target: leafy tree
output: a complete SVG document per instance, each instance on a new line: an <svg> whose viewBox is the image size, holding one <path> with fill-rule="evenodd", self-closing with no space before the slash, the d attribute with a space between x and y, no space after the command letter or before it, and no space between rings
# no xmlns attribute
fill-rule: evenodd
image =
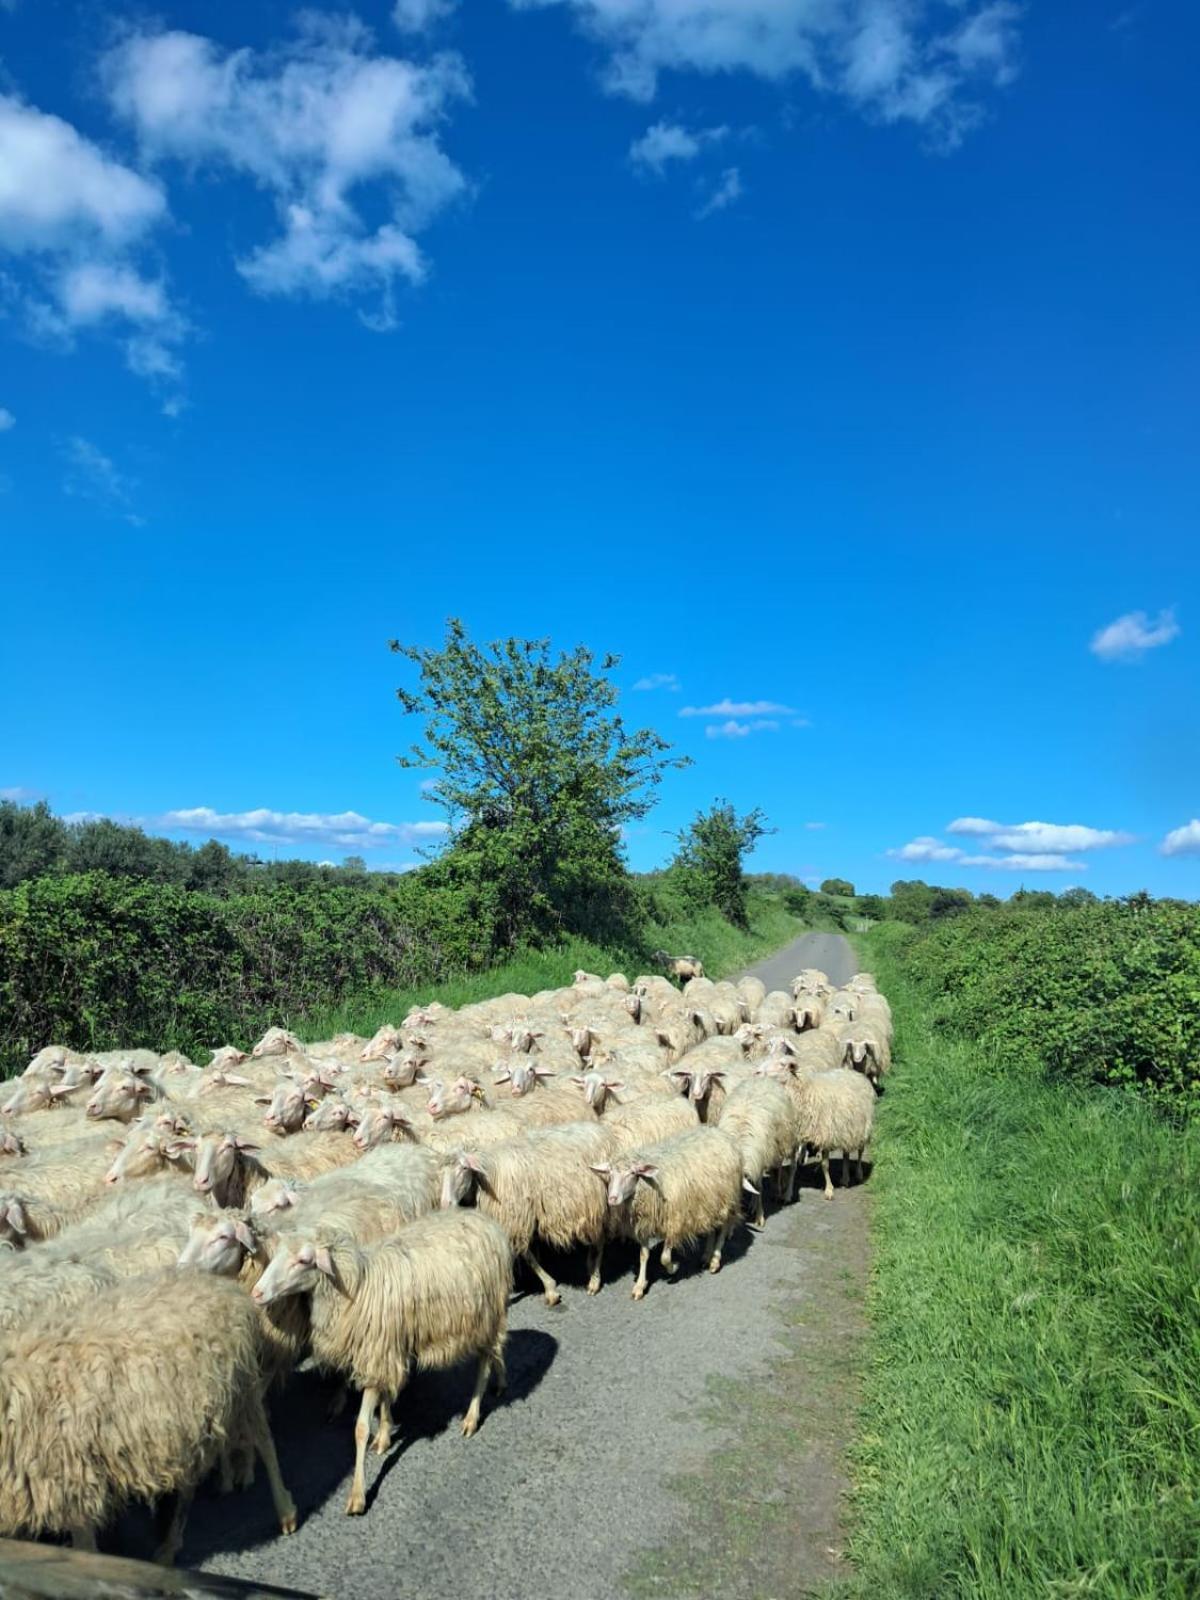
<svg viewBox="0 0 1200 1600"><path fill-rule="evenodd" d="M187 877L190 852L189 847L149 836L139 827L119 824L107 817L74 824L69 833L68 870L74 873L101 871L117 876L130 877L159 882L180 882Z"/></svg>
<svg viewBox="0 0 1200 1600"><path fill-rule="evenodd" d="M934 920L959 914L970 909L973 899L971 893L964 889L953 889L938 887L934 889L929 909L929 917Z"/></svg>
<svg viewBox="0 0 1200 1600"><path fill-rule="evenodd" d="M892 914L896 919L919 925L929 920L935 890L922 880L898 880L891 885L890 893Z"/></svg>
<svg viewBox="0 0 1200 1600"><path fill-rule="evenodd" d="M859 915L876 921L885 919L887 912L887 903L881 896L870 894L859 896L857 910Z"/></svg>
<svg viewBox="0 0 1200 1600"><path fill-rule="evenodd" d="M1058 904L1067 907L1077 907L1098 904L1098 898L1093 892L1082 886L1073 886L1062 892L1058 897Z"/></svg>
<svg viewBox="0 0 1200 1600"><path fill-rule="evenodd" d="M65 825L52 814L46 802L40 801L30 807L23 807L9 799L0 802L0 888L9 888L29 878L61 871L67 850L67 830Z"/></svg>
<svg viewBox="0 0 1200 1600"><path fill-rule="evenodd" d="M714 906L731 922L740 927L747 926L747 882L742 863L744 855L753 851L758 839L775 830L767 828L765 815L758 807L740 818L731 802L719 800L708 811L699 813L686 831L678 835L679 849L672 864L693 903Z"/></svg>
<svg viewBox="0 0 1200 1600"><path fill-rule="evenodd" d="M829 878L820 884L820 893L835 896L854 897L855 893L854 885L850 881L839 878Z"/></svg>
<svg viewBox="0 0 1200 1600"><path fill-rule="evenodd" d="M392 641L391 648L417 670L417 686L396 691L404 712L424 719L424 740L398 759L403 767L437 770L440 779L426 798L446 811L451 828L449 848L436 864L435 882L473 897L497 947L572 932L604 937L625 918L630 890L621 853L620 828L647 815L665 771L688 763L667 755L670 745L651 729L629 730L615 710L619 693L609 676L620 660L608 654L598 661L584 646L553 656L549 639L507 639L481 646L471 641L461 620L452 617L441 649L428 649Z"/></svg>
<svg viewBox="0 0 1200 1600"><path fill-rule="evenodd" d="M221 895L229 894L241 883L249 879L254 866L251 858L237 856L225 845L213 838L192 852L188 865L187 887L197 891Z"/></svg>

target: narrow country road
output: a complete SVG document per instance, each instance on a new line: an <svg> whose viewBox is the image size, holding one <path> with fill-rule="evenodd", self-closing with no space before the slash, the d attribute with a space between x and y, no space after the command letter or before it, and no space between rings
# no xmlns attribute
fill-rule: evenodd
<svg viewBox="0 0 1200 1600"><path fill-rule="evenodd" d="M195 1503L180 1564L349 1600L447 1594L463 1600L612 1600L623 1593L686 1596L717 1593L725 1600L795 1594L837 1572L841 1478L839 1447L849 1425L847 1383L861 1326L866 1191L851 1189L828 1205L810 1185L787 1212L771 1214L764 1234L742 1231L716 1278L687 1266L676 1283L655 1277L644 1303L630 1301L631 1258L614 1251L599 1299L585 1296L581 1263L563 1263L564 1302L553 1310L528 1291L511 1307L508 1396L487 1410L478 1436L464 1441L457 1427L469 1395L470 1375L419 1377L398 1405L399 1438L386 1460L369 1457L370 1503L364 1520L343 1515L352 1455L353 1407L334 1424L325 1420L329 1388L301 1375L275 1408L278 1455L303 1519L295 1537L276 1539L263 1475L251 1494ZM811 933L751 970L780 987L805 966L818 965L843 982L857 967L847 940ZM727 1471L743 1442L754 1470ZM773 1447L757 1448L760 1427Z"/></svg>

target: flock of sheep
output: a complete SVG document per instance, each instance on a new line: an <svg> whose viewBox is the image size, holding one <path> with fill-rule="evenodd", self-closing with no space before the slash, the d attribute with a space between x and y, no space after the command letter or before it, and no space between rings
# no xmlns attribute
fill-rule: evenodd
<svg viewBox="0 0 1200 1600"><path fill-rule="evenodd" d="M297 1526L267 1424L266 1399L306 1358L361 1393L349 1513L365 1511L365 1450L390 1448L393 1404L413 1372L475 1362L476 1383L461 1431L475 1432L488 1383L503 1388L507 1310L516 1262L532 1270L551 1306L561 1297L542 1253L585 1247L589 1295L600 1292L605 1245L628 1239L640 1252L633 1299L645 1296L652 1250L667 1275L697 1242L712 1273L747 1201L761 1228L767 1178L779 1203L791 1200L799 1162L815 1155L830 1199L829 1155L841 1151L843 1183L869 1141L879 1080L890 1064L891 1012L866 973L838 991L815 969L770 994L756 978L712 983L697 963L679 963L682 991L665 978L577 975L573 986L526 996L510 994L456 1011L430 1004L366 1040L348 1034L314 1045L274 1027L247 1053L224 1045L202 1069L177 1053L40 1051L0 1104L0 1535L68 1534L85 1548L129 1501L160 1503L159 1560L174 1559L192 1492L215 1469L223 1491L248 1485L261 1457L283 1533Z"/></svg>

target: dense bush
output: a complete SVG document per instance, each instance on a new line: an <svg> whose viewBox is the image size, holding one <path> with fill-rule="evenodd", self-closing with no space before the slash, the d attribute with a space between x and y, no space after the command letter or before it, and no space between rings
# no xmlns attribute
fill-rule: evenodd
<svg viewBox="0 0 1200 1600"><path fill-rule="evenodd" d="M481 964L491 952L472 952L460 921L436 894L422 901L423 920L414 915L415 896L407 882L392 896L328 887L287 888L219 899L166 885L97 873L32 880L0 894L0 1075L51 1039L85 1049L143 1045L188 1050L254 1034L269 1023L293 1019L309 1008L333 1003L345 995L433 980L452 968Z"/></svg>
<svg viewBox="0 0 1200 1600"><path fill-rule="evenodd" d="M1200 1110L1200 907L1175 901L1153 902L1139 896L1128 902L1017 903L1000 910L967 909L918 933L885 924L886 937L904 945L907 970L932 998L935 1025L999 1048L1001 1057L1034 1054L1054 1076L1114 1086L1136 1086L1162 1106L1184 1114Z"/></svg>

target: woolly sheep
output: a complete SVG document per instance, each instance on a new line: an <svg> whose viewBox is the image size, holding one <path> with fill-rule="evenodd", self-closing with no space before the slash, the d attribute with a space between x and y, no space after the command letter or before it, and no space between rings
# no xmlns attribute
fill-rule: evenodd
<svg viewBox="0 0 1200 1600"><path fill-rule="evenodd" d="M376 1448L382 1454L391 1446L391 1407L413 1370L446 1368L472 1357L478 1362L475 1390L461 1429L469 1437L478 1427L483 1394L490 1375L503 1388L507 1306L512 1287L512 1254L500 1225L474 1211L453 1210L422 1217L393 1238L363 1247L345 1242L330 1246L289 1235L250 1293L255 1304L266 1307L285 1296L309 1297L312 1354L319 1367L341 1373L363 1392L355 1432L355 1468L347 1513L360 1514L366 1510L365 1453L372 1420L380 1409Z"/></svg>
<svg viewBox="0 0 1200 1600"><path fill-rule="evenodd" d="M727 1134L716 1128L697 1128L692 1132L615 1155L611 1160L593 1164L593 1169L606 1181L611 1233L633 1239L639 1245L639 1271L631 1295L637 1301L646 1295L649 1255L654 1242L662 1241L661 1267L669 1273L675 1272L675 1250L706 1235L705 1260L710 1272L719 1272L725 1239L740 1214L743 1177L738 1147Z"/></svg>
<svg viewBox="0 0 1200 1600"><path fill-rule="evenodd" d="M107 1068L97 1082L85 1108L87 1117L94 1120L113 1120L125 1123L132 1122L145 1110L148 1104L163 1097L162 1089L146 1071L137 1071L127 1068Z"/></svg>
<svg viewBox="0 0 1200 1600"><path fill-rule="evenodd" d="M585 1104L597 1115L601 1115L611 1097L616 1105L627 1104L636 1099L659 1099L674 1098L681 1090L662 1075L646 1076L631 1073L620 1077L610 1071L595 1068L584 1074L571 1075L570 1082L583 1093Z"/></svg>
<svg viewBox="0 0 1200 1600"><path fill-rule="evenodd" d="M750 1009L752 1018L765 998L767 991L764 983L755 976L747 975L737 980L735 987L742 999Z"/></svg>
<svg viewBox="0 0 1200 1600"><path fill-rule="evenodd" d="M793 996L798 998L803 994L810 994L824 999L834 992L834 987L825 973L819 969L803 969L792 982L791 989Z"/></svg>
<svg viewBox="0 0 1200 1600"><path fill-rule="evenodd" d="M251 1053L253 1058L258 1059L265 1057L303 1053L303 1046L295 1034L280 1027L271 1027L254 1046Z"/></svg>
<svg viewBox="0 0 1200 1600"><path fill-rule="evenodd" d="M800 1144L800 1129L798 1109L781 1086L765 1077L755 1077L739 1083L729 1094L719 1112L717 1126L735 1140L741 1157L743 1176L756 1190L756 1222L759 1229L765 1225L763 1189L764 1177L770 1173L777 1174L779 1199L785 1202L791 1199Z"/></svg>
<svg viewBox="0 0 1200 1600"><path fill-rule="evenodd" d="M794 997L782 990L769 991L755 1011L755 1023L778 1028L794 1029L796 1022Z"/></svg>
<svg viewBox="0 0 1200 1600"><path fill-rule="evenodd" d="M6 1127L0 1127L0 1156L11 1156L18 1157L27 1154L27 1146L19 1134Z"/></svg>
<svg viewBox="0 0 1200 1600"><path fill-rule="evenodd" d="M883 1030L868 1021L860 1018L839 1028L838 1043L842 1051L840 1065L862 1072L876 1088L891 1065L891 1053L887 1037Z"/></svg>
<svg viewBox="0 0 1200 1600"><path fill-rule="evenodd" d="M567 1082L539 1064L526 1061L514 1062L494 1074L495 1085L509 1085L509 1112L528 1127L546 1127L574 1122L587 1113L580 1105L577 1094Z"/></svg>
<svg viewBox="0 0 1200 1600"><path fill-rule="evenodd" d="M835 1027L855 1019L862 998L852 990L840 989L830 997L825 1010L825 1025Z"/></svg>
<svg viewBox="0 0 1200 1600"><path fill-rule="evenodd" d="M282 1481L262 1402L258 1320L253 1307L237 1286L205 1275L172 1270L102 1288L85 1309L46 1310L0 1343L0 1533L10 1536L68 1532L94 1545L94 1534L128 1503L176 1495L175 1513L159 1557L170 1562L178 1548L190 1497L228 1440L250 1440L264 1461L281 1532L295 1531L297 1510Z"/></svg>
<svg viewBox="0 0 1200 1600"><path fill-rule="evenodd" d="M666 1098L640 1099L624 1105L608 1103L601 1122L614 1133L619 1151L659 1142L676 1135L694 1131L700 1125L697 1111L691 1103L677 1093Z"/></svg>
<svg viewBox="0 0 1200 1600"><path fill-rule="evenodd" d="M836 1150L842 1151L842 1184L847 1185L850 1157L854 1156L858 1181L863 1179L862 1156L871 1136L876 1100L875 1090L863 1074L838 1067L824 1072L799 1072L791 1094L798 1113L800 1136L804 1143L817 1153L825 1180L825 1199L833 1200L833 1189L829 1172L829 1155Z"/></svg>

